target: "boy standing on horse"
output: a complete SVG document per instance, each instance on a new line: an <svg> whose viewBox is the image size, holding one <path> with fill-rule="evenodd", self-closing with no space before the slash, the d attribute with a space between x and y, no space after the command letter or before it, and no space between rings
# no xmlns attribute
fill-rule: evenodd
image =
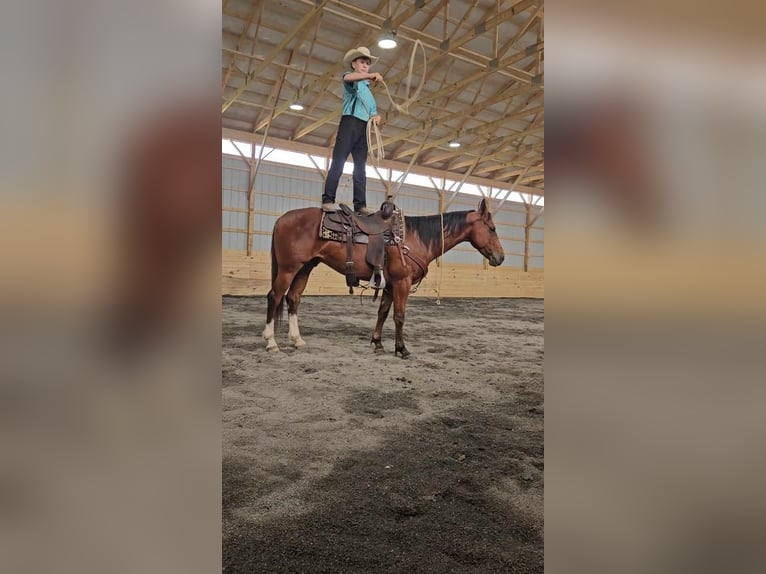
<svg viewBox="0 0 766 574"><path fill-rule="evenodd" d="M353 180L353 204L355 212L365 215L373 213L366 205L366 158L368 151L366 132L368 121L378 125L380 121L375 100L370 89L370 79L375 83L383 79L381 73L369 73L369 68L378 58L372 56L367 47L359 47L348 51L343 58L344 64L351 68L343 73L343 100L342 115L338 130L330 168L326 179L322 201L322 210L331 212L336 210L335 199L337 188L347 156L351 153L354 161Z"/></svg>

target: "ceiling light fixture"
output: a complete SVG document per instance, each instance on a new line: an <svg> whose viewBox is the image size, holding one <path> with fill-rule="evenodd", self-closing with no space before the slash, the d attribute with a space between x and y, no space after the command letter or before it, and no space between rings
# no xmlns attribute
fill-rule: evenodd
<svg viewBox="0 0 766 574"><path fill-rule="evenodd" d="M461 146L460 142L455 140L448 142L448 146L451 148L457 148Z"/></svg>
<svg viewBox="0 0 766 574"><path fill-rule="evenodd" d="M395 48L397 46L396 35L396 31L393 30L390 15L384 22L381 29L382 33L378 42L379 47L386 50Z"/></svg>
<svg viewBox="0 0 766 574"><path fill-rule="evenodd" d="M290 104L289 108L294 111L300 111L304 109L304 106L299 103L292 103L294 104Z"/></svg>
<svg viewBox="0 0 766 574"><path fill-rule="evenodd" d="M397 42L395 38L396 34L394 31L385 31L381 36L378 42L379 47L386 50L395 48L397 46Z"/></svg>

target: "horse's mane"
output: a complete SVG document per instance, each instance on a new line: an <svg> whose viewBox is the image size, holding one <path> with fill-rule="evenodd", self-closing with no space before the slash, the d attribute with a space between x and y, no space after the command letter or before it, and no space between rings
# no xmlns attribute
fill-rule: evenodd
<svg viewBox="0 0 766 574"><path fill-rule="evenodd" d="M427 248L440 247L442 239L442 228L440 214L435 214L437 215L405 217L406 233L415 232ZM467 225L467 216L470 211L458 211L456 212L445 212L443 216L445 235L453 235L458 233Z"/></svg>

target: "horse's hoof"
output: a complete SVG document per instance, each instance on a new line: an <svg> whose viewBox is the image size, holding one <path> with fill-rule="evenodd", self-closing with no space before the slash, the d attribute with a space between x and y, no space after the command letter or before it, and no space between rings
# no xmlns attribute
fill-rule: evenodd
<svg viewBox="0 0 766 574"><path fill-rule="evenodd" d="M279 348L277 344L272 344L274 345L267 345L266 350L269 352L274 353L279 352L280 349Z"/></svg>
<svg viewBox="0 0 766 574"><path fill-rule="evenodd" d="M375 346L374 351L376 353L384 352L384 348L381 342L377 340L371 340L371 344Z"/></svg>
<svg viewBox="0 0 766 574"><path fill-rule="evenodd" d="M306 346L306 342L301 338L301 339L295 340L293 341L294 347L298 349L302 348Z"/></svg>
<svg viewBox="0 0 766 574"><path fill-rule="evenodd" d="M395 356L400 355L402 359L407 359L411 354L406 348L402 348L400 349L396 349L395 352Z"/></svg>

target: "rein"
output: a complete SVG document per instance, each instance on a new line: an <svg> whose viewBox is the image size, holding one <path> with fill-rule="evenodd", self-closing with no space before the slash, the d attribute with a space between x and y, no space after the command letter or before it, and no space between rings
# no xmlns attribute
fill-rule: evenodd
<svg viewBox="0 0 766 574"><path fill-rule="evenodd" d="M440 287L442 282L444 266L444 262L443 258L444 254L444 234L443 213L440 208L441 237L441 256L439 261L440 265L439 266L440 268L439 279L437 283L437 293L436 304L437 306L441 304L440 299Z"/></svg>
<svg viewBox="0 0 766 574"><path fill-rule="evenodd" d="M415 293L428 272L428 263L418 256L413 253L408 246L402 245L400 248L400 254L403 252L409 258L420 268L423 273L422 277L412 289L410 293ZM444 221L443 212L440 211L439 215L440 219L441 237L441 251L439 279L437 281L437 295L436 304L440 306L440 287L442 282L444 263L443 258L445 250L444 225Z"/></svg>

